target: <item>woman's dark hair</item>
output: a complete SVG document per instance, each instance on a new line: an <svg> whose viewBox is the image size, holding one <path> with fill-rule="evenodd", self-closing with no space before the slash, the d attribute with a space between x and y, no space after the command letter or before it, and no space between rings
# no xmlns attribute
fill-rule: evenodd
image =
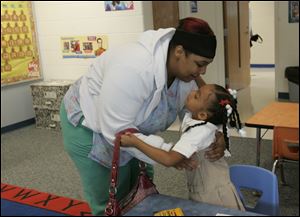
<svg viewBox="0 0 300 217"><path fill-rule="evenodd" d="M198 33L206 35L214 36L214 33L207 22L201 19L193 17L188 17L184 19L180 19L178 27L176 29L185 31L187 32Z"/></svg>
<svg viewBox="0 0 300 217"><path fill-rule="evenodd" d="M181 19L179 22L179 24L176 29L178 30L182 30L186 32L197 33L205 35L214 36L214 33L207 22L201 19L193 17L186 17L188 18ZM180 44L178 43L177 43L172 40L170 41L169 50L170 50ZM185 48L186 53L187 57L191 52Z"/></svg>
<svg viewBox="0 0 300 217"><path fill-rule="evenodd" d="M227 124L229 119L229 124L231 127L235 127L237 130L242 129L242 125L240 119L239 114L237 110L237 100L233 98L233 96L223 87L215 84L214 86L215 90L215 98L208 104L207 109L212 115L206 121L214 124L217 125L223 124L223 132L227 151L228 149L229 151L229 139L227 133ZM231 114L227 117L227 112L226 105L228 104L231 106L232 110Z"/></svg>

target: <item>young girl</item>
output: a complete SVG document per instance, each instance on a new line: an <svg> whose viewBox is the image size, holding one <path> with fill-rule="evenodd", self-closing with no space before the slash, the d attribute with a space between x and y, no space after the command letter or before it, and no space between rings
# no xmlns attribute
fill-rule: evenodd
<svg viewBox="0 0 300 217"><path fill-rule="evenodd" d="M189 199L219 205L230 208L245 210L233 185L230 180L229 169L224 157L217 161L211 162L204 157L205 150L213 141L215 137L215 133L218 129L217 125L223 125L223 131L228 155L229 151L229 139L227 133L227 124L229 120L231 126L241 130L241 124L236 107L236 101L228 91L219 85L210 84L202 86L199 90L191 92L187 97L185 106L190 111L184 117L181 128L182 134L179 140L170 151L166 151L147 144L133 134L127 133L121 137L121 145L128 147L135 147L147 155L155 161L168 167L175 166L186 158L190 158L195 153L194 157L198 160L199 164L198 168L191 171L187 171L187 182L189 193Z"/></svg>

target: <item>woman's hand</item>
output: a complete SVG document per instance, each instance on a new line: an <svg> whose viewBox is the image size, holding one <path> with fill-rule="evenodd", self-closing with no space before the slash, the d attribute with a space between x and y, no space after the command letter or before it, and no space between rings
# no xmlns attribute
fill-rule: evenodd
<svg viewBox="0 0 300 217"><path fill-rule="evenodd" d="M216 137L215 142L214 142L209 146L209 150L205 152L205 157L210 161L214 161L218 160L222 157L224 156L225 146L225 142L223 133L217 131L215 135Z"/></svg>
<svg viewBox="0 0 300 217"><path fill-rule="evenodd" d="M122 135L121 136L121 146L126 147L135 147L139 140L135 135L129 132L126 133Z"/></svg>

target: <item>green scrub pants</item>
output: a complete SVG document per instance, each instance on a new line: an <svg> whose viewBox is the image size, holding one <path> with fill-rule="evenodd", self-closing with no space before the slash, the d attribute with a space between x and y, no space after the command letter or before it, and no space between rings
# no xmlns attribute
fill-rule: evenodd
<svg viewBox="0 0 300 217"><path fill-rule="evenodd" d="M108 200L109 192L108 193L111 175L111 170L88 158L88 154L90 153L92 147L93 133L91 130L81 125L82 119L77 127L75 127L68 121L64 103L61 103L60 113L61 125L63 136L64 148L70 156L78 170L83 188L84 196L90 207L93 215L103 215ZM127 195L136 182L139 172L138 160L134 158L123 166L119 168L117 194L117 198L120 199ZM147 165L147 174L153 179L153 168L151 165Z"/></svg>

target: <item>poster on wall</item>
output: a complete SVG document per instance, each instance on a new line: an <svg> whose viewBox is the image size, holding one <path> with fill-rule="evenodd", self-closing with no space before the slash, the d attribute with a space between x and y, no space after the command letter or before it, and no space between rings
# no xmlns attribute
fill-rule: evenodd
<svg viewBox="0 0 300 217"><path fill-rule="evenodd" d="M1 87L3 86L41 79L41 75L39 55L33 14L32 9L32 5L30 1L1 1Z"/></svg>
<svg viewBox="0 0 300 217"><path fill-rule="evenodd" d="M289 23L299 23L299 2L297 1L289 1Z"/></svg>
<svg viewBox="0 0 300 217"><path fill-rule="evenodd" d="M198 11L197 1L190 1L190 12L193 13L197 13Z"/></svg>
<svg viewBox="0 0 300 217"><path fill-rule="evenodd" d="M100 35L96 36L83 36L65 37L61 37L61 41L62 53L63 58L94 58L101 55L101 54L107 50L108 46L108 37L105 35Z"/></svg>
<svg viewBox="0 0 300 217"><path fill-rule="evenodd" d="M117 11L128 10L132 10L134 9L134 5L133 1L104 1L105 7L105 11Z"/></svg>

